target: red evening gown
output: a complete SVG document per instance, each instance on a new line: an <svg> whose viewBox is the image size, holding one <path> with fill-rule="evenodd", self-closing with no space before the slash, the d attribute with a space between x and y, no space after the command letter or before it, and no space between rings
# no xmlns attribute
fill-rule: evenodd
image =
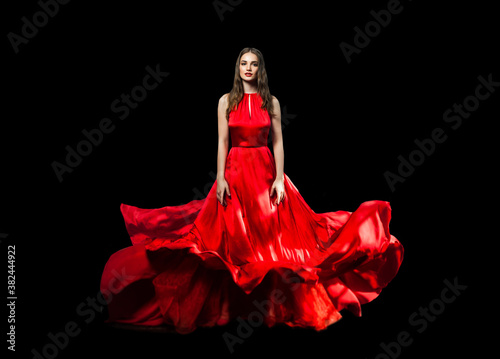
<svg viewBox="0 0 500 359"><path fill-rule="evenodd" d="M165 325L172 327L179 333L190 333L198 327L223 325L239 317L272 326L278 323L322 330L341 318L339 311L346 309L360 317L362 304L372 301L398 272L403 258L403 246L389 231L391 208L388 202L376 200L362 203L354 212L343 211L316 213L310 208L288 176L284 175L285 198L279 205L274 204L277 195L270 196L270 190L276 175L275 161L267 143L271 120L267 110L261 109L262 99L258 94L245 93L237 108L230 113L229 128L232 146L226 158L225 175L231 196L226 198L227 206L221 205L216 196L217 180L205 198L176 206L148 209L121 204L121 210L132 245L113 253L104 267L100 288L108 304L109 322L154 326Z"/></svg>

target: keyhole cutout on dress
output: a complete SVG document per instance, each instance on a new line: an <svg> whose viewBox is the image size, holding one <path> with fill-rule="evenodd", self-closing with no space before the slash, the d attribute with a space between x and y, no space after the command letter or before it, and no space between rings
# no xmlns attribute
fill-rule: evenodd
<svg viewBox="0 0 500 359"><path fill-rule="evenodd" d="M251 96L249 95L248 100L249 98L248 104L249 102L249 116L251 119Z"/></svg>

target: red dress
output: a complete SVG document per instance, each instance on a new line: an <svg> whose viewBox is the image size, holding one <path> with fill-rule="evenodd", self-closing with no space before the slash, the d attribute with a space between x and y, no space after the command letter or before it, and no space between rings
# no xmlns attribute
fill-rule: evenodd
<svg viewBox="0 0 500 359"><path fill-rule="evenodd" d="M216 196L217 180L212 186L206 198L181 205L152 209L144 209L124 204L120 207L133 245L112 254L104 269L101 281L101 291L108 304L109 322L156 326L168 324L181 333L188 333L200 326L223 325L239 317L271 326L278 323L321 330L340 319L340 310L347 309L360 317L360 305L372 301L397 273L403 258L403 246L389 231L391 208L387 201L365 201L353 212L343 211L316 213L310 208L289 178L284 174L285 197L281 204L275 205L276 195L270 196L270 190L276 175L275 161L267 143L271 120L267 110L261 109L262 99L258 94L244 94L242 101L230 115L229 126L232 147L227 155L225 173L231 197L226 196L227 207L221 205Z"/></svg>

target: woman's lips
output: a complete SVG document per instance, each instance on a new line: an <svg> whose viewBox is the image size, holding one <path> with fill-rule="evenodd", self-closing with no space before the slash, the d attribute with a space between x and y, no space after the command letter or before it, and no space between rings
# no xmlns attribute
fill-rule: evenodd
<svg viewBox="0 0 500 359"><path fill-rule="evenodd" d="M245 73L246 76L249 77L253 75L252 73Z"/></svg>

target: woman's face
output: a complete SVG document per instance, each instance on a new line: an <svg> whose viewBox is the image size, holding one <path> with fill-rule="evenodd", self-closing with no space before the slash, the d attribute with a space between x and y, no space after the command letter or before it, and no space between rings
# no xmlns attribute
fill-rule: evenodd
<svg viewBox="0 0 500 359"><path fill-rule="evenodd" d="M249 52L242 55L240 62L240 77L245 81L250 82L254 82L257 77L257 72L259 64L258 63L258 56L253 53Z"/></svg>

